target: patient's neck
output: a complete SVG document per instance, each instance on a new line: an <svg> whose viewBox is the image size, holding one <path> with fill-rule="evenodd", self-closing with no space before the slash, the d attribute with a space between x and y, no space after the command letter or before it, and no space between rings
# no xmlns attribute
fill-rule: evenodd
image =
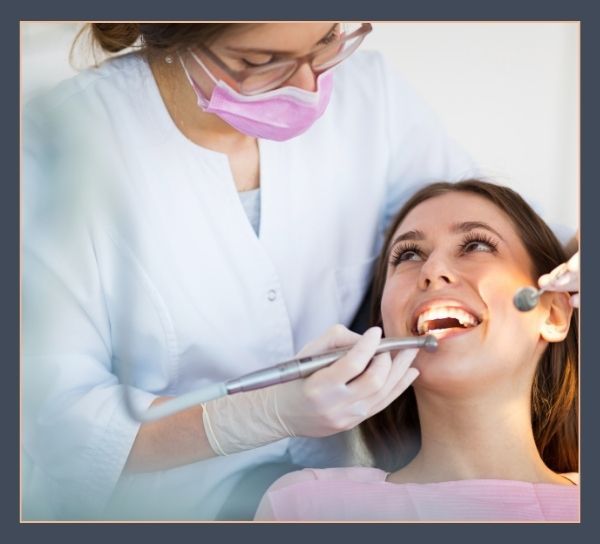
<svg viewBox="0 0 600 544"><path fill-rule="evenodd" d="M417 395L422 439L422 447L413 461L390 477L390 481L419 483L475 479L494 479L557 483L567 483L564 479L547 468L540 456L535 444L531 423L529 398L525 397L521 399L496 397L447 398L437 394L422 393Z"/></svg>

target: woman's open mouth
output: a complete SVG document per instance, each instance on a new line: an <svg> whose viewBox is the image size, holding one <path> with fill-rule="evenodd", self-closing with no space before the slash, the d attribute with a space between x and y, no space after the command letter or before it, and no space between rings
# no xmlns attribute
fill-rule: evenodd
<svg viewBox="0 0 600 544"><path fill-rule="evenodd" d="M418 314L413 323L412 334L419 335L432 334L438 338L447 337L451 335L459 334L476 327L481 323L481 319L466 309L453 306L441 306L430 307Z"/></svg>

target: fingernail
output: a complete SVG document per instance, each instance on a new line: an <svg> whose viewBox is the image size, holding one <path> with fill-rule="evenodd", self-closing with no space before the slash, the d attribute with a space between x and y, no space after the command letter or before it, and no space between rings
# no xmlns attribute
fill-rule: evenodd
<svg viewBox="0 0 600 544"><path fill-rule="evenodd" d="M403 353L405 353L407 358L408 358L411 360L415 358L418 353L419 350L416 348L411 348L409 349L403 350Z"/></svg>
<svg viewBox="0 0 600 544"><path fill-rule="evenodd" d="M570 301L571 305L575 308L579 308L580 304L580 294L578 293L576 294L575 294L570 297Z"/></svg>
<svg viewBox="0 0 600 544"><path fill-rule="evenodd" d="M578 250L570 259L569 258L568 265L571 270L575 269L579 269L580 259L580 255Z"/></svg>
<svg viewBox="0 0 600 544"><path fill-rule="evenodd" d="M367 333L373 336L380 336L382 335L382 331L381 327L377 326L375 326L368 329Z"/></svg>
<svg viewBox="0 0 600 544"><path fill-rule="evenodd" d="M393 363L402 364L406 365L407 367L411 365L418 352L418 349L410 348L411 349L399 350L394 357Z"/></svg>
<svg viewBox="0 0 600 544"><path fill-rule="evenodd" d="M538 285L543 288L545 287L550 289L554 287L561 287L570 283L573 279L573 273L569 271L565 271L560 275L554 277L550 274L547 274L540 277L538 281Z"/></svg>
<svg viewBox="0 0 600 544"><path fill-rule="evenodd" d="M558 287L566 285L572 281L573 279L573 273L571 272L565 272L565 273L555 279L552 283L554 285Z"/></svg>
<svg viewBox="0 0 600 544"><path fill-rule="evenodd" d="M413 367L412 367L408 369L406 375L409 375L410 383L414 382L416 379L420 374L419 370ZM409 374L410 372L410 376Z"/></svg>

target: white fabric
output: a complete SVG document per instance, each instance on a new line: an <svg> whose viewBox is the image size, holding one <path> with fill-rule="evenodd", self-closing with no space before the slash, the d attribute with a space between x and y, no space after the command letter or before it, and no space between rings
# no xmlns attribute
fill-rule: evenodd
<svg viewBox="0 0 600 544"><path fill-rule="evenodd" d="M23 306L24 328L24 447L32 462L27 479L24 516L67 518L212 518L244 471L261 462L280 460L288 448L295 462L316 467L343 464L342 439L287 439L257 449L161 472L120 476L138 428L124 410L119 379L129 362L134 404L142 411L159 395L175 395L285 360L334 323L349 324L361 300L386 222L415 186L434 180L472 176L470 159L449 140L436 120L402 80L391 74L379 54L359 52L336 70L333 96L328 110L306 134L286 142L259 141L261 180L261 229L257 238L238 198L226 155L195 146L178 131L167 113L147 63L135 54L116 59L63 83L47 97L27 107L24 122L24 251Z"/></svg>

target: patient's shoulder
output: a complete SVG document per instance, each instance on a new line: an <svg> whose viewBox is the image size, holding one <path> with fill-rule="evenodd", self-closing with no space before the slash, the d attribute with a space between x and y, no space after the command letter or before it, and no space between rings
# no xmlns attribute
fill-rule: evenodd
<svg viewBox="0 0 600 544"><path fill-rule="evenodd" d="M576 485L580 485L580 480L579 473L577 472L571 472L569 473L562 473L561 475L571 481Z"/></svg>
<svg viewBox="0 0 600 544"><path fill-rule="evenodd" d="M309 468L298 471L288 473L277 480L271 487L269 491L274 491L297 484L313 481L341 481L368 482L385 481L387 473L379 469L368 467L342 467L340 468L316 469Z"/></svg>

